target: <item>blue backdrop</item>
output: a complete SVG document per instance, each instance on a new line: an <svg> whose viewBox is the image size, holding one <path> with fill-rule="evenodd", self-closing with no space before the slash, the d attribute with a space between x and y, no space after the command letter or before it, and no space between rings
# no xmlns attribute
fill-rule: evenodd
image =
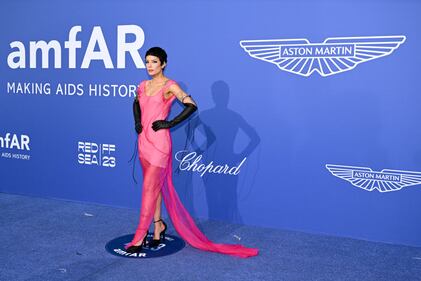
<svg viewBox="0 0 421 281"><path fill-rule="evenodd" d="M75 1L5 1L1 3L0 152L0 191L4 192L139 208L141 192L141 170L137 162L135 173L138 184L133 183L130 160L136 138L131 111L134 89L141 80L148 79L143 63L145 51L156 44L167 50L169 56L166 75L175 80L198 102L199 110L188 123L173 129L174 179L178 193L193 216L246 224L321 233L387 242L421 246L421 173L421 132L417 124L421 117L420 55L421 41L419 34L421 2L377 0L359 1L162 1L158 3L135 1ZM281 52L286 44L314 54L286 59ZM172 107L171 118L183 109L176 101ZM345 43L353 49L350 56L339 49ZM233 174L222 173L227 166Z"/></svg>

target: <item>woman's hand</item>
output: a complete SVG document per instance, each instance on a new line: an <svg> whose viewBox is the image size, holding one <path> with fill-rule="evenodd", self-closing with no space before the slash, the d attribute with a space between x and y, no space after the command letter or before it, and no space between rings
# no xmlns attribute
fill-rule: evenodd
<svg viewBox="0 0 421 281"><path fill-rule="evenodd" d="M135 129L138 135L139 134L142 132L142 128L143 128L141 124L142 123L136 123L135 125Z"/></svg>
<svg viewBox="0 0 421 281"><path fill-rule="evenodd" d="M161 120L157 120L152 123L152 129L155 131L162 129L167 129L172 127L173 125L171 121Z"/></svg>

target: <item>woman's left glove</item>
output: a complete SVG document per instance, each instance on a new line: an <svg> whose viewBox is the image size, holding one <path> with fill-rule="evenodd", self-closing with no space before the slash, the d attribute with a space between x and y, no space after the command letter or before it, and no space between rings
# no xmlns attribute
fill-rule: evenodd
<svg viewBox="0 0 421 281"><path fill-rule="evenodd" d="M162 129L166 129L171 128L175 126L180 123L186 119L197 110L197 106L191 103L182 103L185 107L183 111L172 120L171 121L163 120L158 120L153 122L152 125L152 129L155 131Z"/></svg>

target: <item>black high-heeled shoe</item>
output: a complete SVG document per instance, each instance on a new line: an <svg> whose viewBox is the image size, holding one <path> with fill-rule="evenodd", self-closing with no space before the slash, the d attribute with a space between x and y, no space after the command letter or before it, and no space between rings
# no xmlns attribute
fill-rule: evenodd
<svg viewBox="0 0 421 281"><path fill-rule="evenodd" d="M149 232L148 230L140 245L137 246L133 245L126 249L126 252L129 253L137 253L141 251L142 249L142 248L147 246L147 238L149 234Z"/></svg>
<svg viewBox="0 0 421 281"><path fill-rule="evenodd" d="M161 221L163 223L164 227L164 229L160 232L159 236L161 237L158 239L154 239L150 242L150 246L151 248L159 246L160 242L165 240L165 233L167 229L167 226L165 222L161 219L158 220L153 222L156 223Z"/></svg>

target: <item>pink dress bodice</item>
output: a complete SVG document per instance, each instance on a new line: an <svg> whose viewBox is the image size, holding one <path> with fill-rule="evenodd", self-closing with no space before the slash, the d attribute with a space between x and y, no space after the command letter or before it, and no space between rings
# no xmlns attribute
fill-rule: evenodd
<svg viewBox="0 0 421 281"><path fill-rule="evenodd" d="M164 86L156 93L151 96L146 96L145 87L146 81L143 81L138 88L138 99L141 110L141 121L143 129L141 134L139 134L138 140L139 156L143 158L153 165L156 166L165 168L168 164L169 157L171 157L171 138L169 129L162 129L155 132L152 128L152 123L157 120L166 120L170 111L171 105L176 97L174 95L167 99L164 96L165 91L172 85L176 83L174 80L168 80Z"/></svg>

